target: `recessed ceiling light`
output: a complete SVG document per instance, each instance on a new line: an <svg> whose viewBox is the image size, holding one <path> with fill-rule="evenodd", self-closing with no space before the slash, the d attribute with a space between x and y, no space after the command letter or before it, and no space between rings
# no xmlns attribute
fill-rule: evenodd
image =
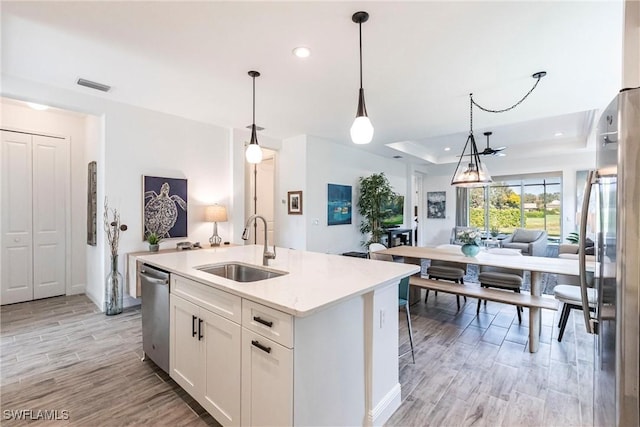
<svg viewBox="0 0 640 427"><path fill-rule="evenodd" d="M445 146L444 151L449 151L452 149L450 147L446 147Z"/></svg>
<svg viewBox="0 0 640 427"><path fill-rule="evenodd" d="M311 53L310 49L306 47L301 46L293 49L292 53L296 56L300 58L305 58L309 57Z"/></svg>
<svg viewBox="0 0 640 427"><path fill-rule="evenodd" d="M42 111L46 110L50 107L49 106L30 102L25 103L30 107L35 110Z"/></svg>
<svg viewBox="0 0 640 427"><path fill-rule="evenodd" d="M559 137L559 136L563 136L563 132L556 132L554 135L554 136Z"/></svg>

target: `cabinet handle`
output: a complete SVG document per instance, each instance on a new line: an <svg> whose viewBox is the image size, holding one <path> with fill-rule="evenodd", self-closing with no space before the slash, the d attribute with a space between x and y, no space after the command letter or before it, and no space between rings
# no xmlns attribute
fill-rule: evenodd
<svg viewBox="0 0 640 427"><path fill-rule="evenodd" d="M199 342L203 337L202 330L202 325L203 321L202 319L198 319L198 338Z"/></svg>
<svg viewBox="0 0 640 427"><path fill-rule="evenodd" d="M272 321L268 321L263 319L258 316L254 316L253 319L255 321L264 325L268 327L272 327L273 323Z"/></svg>
<svg viewBox="0 0 640 427"><path fill-rule="evenodd" d="M267 347L261 344L256 340L252 340L252 345L258 348L267 353L270 353L271 351L271 347Z"/></svg>
<svg viewBox="0 0 640 427"><path fill-rule="evenodd" d="M193 315L192 316L192 337L195 337L197 333L196 330L196 322L197 316Z"/></svg>

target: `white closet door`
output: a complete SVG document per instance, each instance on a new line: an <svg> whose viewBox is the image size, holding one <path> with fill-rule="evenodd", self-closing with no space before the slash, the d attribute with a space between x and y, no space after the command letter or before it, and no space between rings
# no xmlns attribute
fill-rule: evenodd
<svg viewBox="0 0 640 427"><path fill-rule="evenodd" d="M33 299L32 246L32 156L31 135L12 132L2 131L1 167L2 191L2 247L1 270L1 303L6 304L24 301Z"/></svg>
<svg viewBox="0 0 640 427"><path fill-rule="evenodd" d="M66 235L65 227L67 187L68 153L68 142L64 139L33 135L33 280L34 285L33 298L38 299L65 294L66 280Z"/></svg>

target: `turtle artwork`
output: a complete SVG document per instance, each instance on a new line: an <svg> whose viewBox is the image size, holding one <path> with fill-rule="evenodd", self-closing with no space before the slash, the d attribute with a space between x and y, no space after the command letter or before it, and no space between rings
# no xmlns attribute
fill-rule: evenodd
<svg viewBox="0 0 640 427"><path fill-rule="evenodd" d="M182 237L186 237L186 213L187 209L186 194L186 180L151 177L145 177L144 206L144 230L145 236L151 233L155 233L161 238ZM172 187L169 181L180 181L175 185L180 188L179 184L184 183L184 189L182 192L178 191L171 194ZM183 220L184 224L175 225L180 216ZM161 183L156 181L154 187L153 179L162 181L158 191L156 186Z"/></svg>

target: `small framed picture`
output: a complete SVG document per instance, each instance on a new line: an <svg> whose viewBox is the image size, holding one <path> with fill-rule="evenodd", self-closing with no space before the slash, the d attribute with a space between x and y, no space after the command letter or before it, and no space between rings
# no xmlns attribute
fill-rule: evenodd
<svg viewBox="0 0 640 427"><path fill-rule="evenodd" d="M288 214L293 215L300 215L303 213L303 209L302 202L303 204L302 195L302 191L289 191L288 194Z"/></svg>

